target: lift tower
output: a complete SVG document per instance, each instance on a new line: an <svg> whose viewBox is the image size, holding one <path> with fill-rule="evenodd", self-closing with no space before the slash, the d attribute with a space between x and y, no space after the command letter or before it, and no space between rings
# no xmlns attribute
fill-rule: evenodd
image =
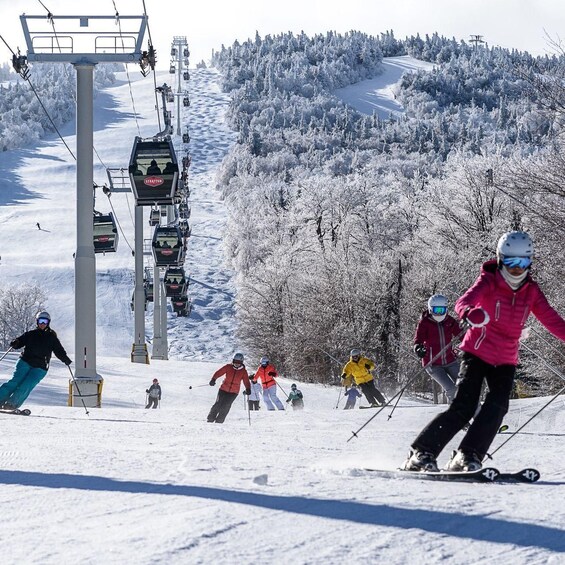
<svg viewBox="0 0 565 565"><path fill-rule="evenodd" d="M27 46L27 61L34 63L72 63L77 73L76 130L77 185L76 196L77 244L75 256L75 342L76 378L92 382L103 381L96 369L96 269L93 239L93 74L95 65L101 63L140 63L143 69L150 65L152 49L142 52L142 44L147 24L147 16L72 16L35 16L23 14L20 18ZM91 395L87 394L84 400L88 401ZM88 388L81 385L82 392Z"/></svg>

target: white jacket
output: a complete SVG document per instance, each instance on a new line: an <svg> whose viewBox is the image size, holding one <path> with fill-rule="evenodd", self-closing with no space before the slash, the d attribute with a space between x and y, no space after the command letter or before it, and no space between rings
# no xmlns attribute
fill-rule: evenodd
<svg viewBox="0 0 565 565"><path fill-rule="evenodd" d="M251 386L251 393L248 398L252 401L260 401L262 397L262 387L260 383L253 383L252 381Z"/></svg>

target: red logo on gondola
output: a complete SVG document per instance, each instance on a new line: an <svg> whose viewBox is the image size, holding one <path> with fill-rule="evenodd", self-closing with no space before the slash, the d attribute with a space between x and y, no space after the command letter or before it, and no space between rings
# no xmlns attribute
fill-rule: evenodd
<svg viewBox="0 0 565 565"><path fill-rule="evenodd" d="M173 250L169 249L163 249L165 250L160 250L160 252L162 255L169 256L173 254Z"/></svg>
<svg viewBox="0 0 565 565"><path fill-rule="evenodd" d="M163 178L154 176L152 176L144 179L143 183L151 187L156 187L164 183L164 182Z"/></svg>

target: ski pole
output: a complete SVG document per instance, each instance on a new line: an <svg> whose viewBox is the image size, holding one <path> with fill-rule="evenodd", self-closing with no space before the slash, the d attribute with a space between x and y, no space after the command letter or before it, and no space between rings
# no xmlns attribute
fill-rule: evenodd
<svg viewBox="0 0 565 565"><path fill-rule="evenodd" d="M195 385L193 386L191 385L188 387L189 389L190 390L194 388L206 387L210 385L208 384L203 384L201 385Z"/></svg>
<svg viewBox="0 0 565 565"><path fill-rule="evenodd" d="M463 329L447 343L445 347L440 350L437 354L433 356L427 364L423 366L411 376L403 387L392 397L370 418L356 431L352 431L352 436L346 441L348 442L354 437L358 437L358 433L363 429L377 416L397 398L397 396L401 396L411 383L425 370L449 348L455 340L459 339L467 330L466 324Z"/></svg>
<svg viewBox="0 0 565 565"><path fill-rule="evenodd" d="M71 375L72 380L75 386L80 398L87 415L89 415L89 411L88 411L83 399L82 395L78 386L78 384L70 367L70 365L67 365L68 368Z"/></svg>
<svg viewBox="0 0 565 565"><path fill-rule="evenodd" d="M395 403L393 408L388 416L387 421L390 420L402 396L402 394L400 394L397 399ZM403 390L402 392L404 392Z"/></svg>
<svg viewBox="0 0 565 565"><path fill-rule="evenodd" d="M343 388L340 383L340 386L338 398L335 408L336 409L338 409L339 404L342 392L342 388Z"/></svg>
<svg viewBox="0 0 565 565"><path fill-rule="evenodd" d="M279 388L280 388L287 398L288 400L289 396L283 388L277 381L276 383Z"/></svg>
<svg viewBox="0 0 565 565"><path fill-rule="evenodd" d="M13 350L13 347L10 347L2 356L1 358L0 356L0 361L2 361L8 354L9 353Z"/></svg>
<svg viewBox="0 0 565 565"><path fill-rule="evenodd" d="M565 386L553 397L541 408L532 416L521 426L515 431L499 446L491 453L487 453L484 460L489 459L493 459L493 455L498 451L526 426L530 422L536 417L548 406L562 394L565 390Z"/></svg>
<svg viewBox="0 0 565 565"><path fill-rule="evenodd" d="M562 380L565 381L565 375L556 369L550 364L538 353L525 344L526 343L521 342L521 345L528 351L533 354L537 356L547 368Z"/></svg>

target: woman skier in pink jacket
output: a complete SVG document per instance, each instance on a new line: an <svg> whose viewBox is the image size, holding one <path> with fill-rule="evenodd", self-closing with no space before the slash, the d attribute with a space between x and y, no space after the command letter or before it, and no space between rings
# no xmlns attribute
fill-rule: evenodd
<svg viewBox="0 0 565 565"><path fill-rule="evenodd" d="M514 231L505 234L498 240L497 259L485 262L477 280L455 304L456 313L470 326L459 348L463 353L455 398L447 410L432 420L412 443L412 450L403 468L418 471L438 471L436 458L447 444L472 418L479 400L483 380L488 383L488 391L484 403L445 469L452 471L472 471L480 469L484 458L508 409L518 358L519 341L528 316L532 314L556 337L565 342L565 320L551 307L542 291L529 272L533 255L533 245L530 237L526 232Z"/></svg>

